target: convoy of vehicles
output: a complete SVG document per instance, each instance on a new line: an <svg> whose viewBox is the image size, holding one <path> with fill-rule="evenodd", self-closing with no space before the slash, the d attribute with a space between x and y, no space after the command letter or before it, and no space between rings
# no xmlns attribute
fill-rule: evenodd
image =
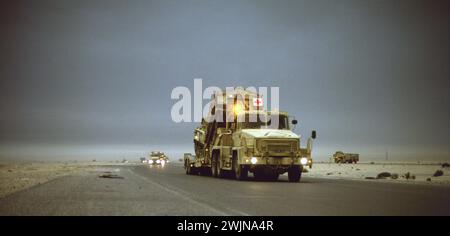
<svg viewBox="0 0 450 236"><path fill-rule="evenodd" d="M292 125L298 124L296 120L291 118L287 112L265 110L262 101L262 97L257 93L238 88L231 91L222 91L214 93L210 104L208 116L203 119L199 127L194 130L194 144L195 154L185 153L183 160L186 173L191 175L198 174L216 177L230 177L240 180L246 179L249 173L253 173L254 177L258 179L277 180L280 174L288 173L289 182L299 182L305 167L312 168L313 163L311 155L312 147L312 140L316 138L316 132L313 130L306 143L306 147L301 147L300 143L301 137L292 131ZM336 163L357 163L359 159L359 154L337 151L331 159ZM152 151L144 162L153 165L163 165L169 161L166 155L159 151Z"/></svg>
<svg viewBox="0 0 450 236"><path fill-rule="evenodd" d="M313 162L311 157L312 141L316 136L316 132L312 130L312 136L308 138L306 147L302 148L300 144L300 136L291 131L292 126L298 122L290 117L286 112L264 110L262 104L262 97L256 93L241 89L236 89L232 92L224 91L215 93L212 98L208 115L194 131L194 143L195 155L185 154L184 159L184 164L187 174L196 174L209 175L215 177L222 177L229 176L241 180L247 179L248 173L252 173L256 178L274 180L278 179L279 175L287 172L289 181L294 182L300 181L304 167L312 167Z"/></svg>
<svg viewBox="0 0 450 236"><path fill-rule="evenodd" d="M258 179L277 180L280 174L288 173L288 181L293 182L299 182L305 167L312 168L313 163L311 155L312 147L312 142L316 137L316 132L313 130L306 143L306 147L301 147L300 143L301 137L292 131L292 125L298 124L296 120L291 118L288 113L275 110L270 111L264 109L262 97L257 93L238 88L231 91L222 91L214 93L210 104L208 116L203 119L200 125L194 131L194 144L195 154L185 153L182 160L187 174L191 175L198 174L216 177L230 177L240 180L246 179L249 173L253 173L254 177ZM357 163L359 159L359 154L337 151L331 159L336 163ZM159 151L153 151L149 154L149 158L144 161L151 165L163 165L169 161L166 155Z"/></svg>

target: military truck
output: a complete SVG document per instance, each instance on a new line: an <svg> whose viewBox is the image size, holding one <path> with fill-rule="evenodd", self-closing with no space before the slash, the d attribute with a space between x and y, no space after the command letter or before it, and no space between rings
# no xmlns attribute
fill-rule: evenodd
<svg viewBox="0 0 450 236"><path fill-rule="evenodd" d="M152 151L149 155L148 164L153 165L163 165L168 162L168 159L163 152L157 151Z"/></svg>
<svg viewBox="0 0 450 236"><path fill-rule="evenodd" d="M337 151L333 156L332 158L335 163L354 163L356 164L359 160L359 154L351 153L345 153L341 151Z"/></svg>
<svg viewBox="0 0 450 236"><path fill-rule="evenodd" d="M216 177L230 177L240 180L246 179L250 171L256 179L277 180L280 174L288 173L289 182L296 182L300 181L303 170L307 165L310 169L313 163L311 158L312 140L316 138L316 132L312 130L312 135L308 140L305 148L300 148L300 136L291 131L291 124L295 125L297 121L290 118L286 112L264 110L262 104L262 98L258 93L236 88L233 92L221 91L213 94L208 115L194 131L194 143L195 155L185 154L184 159L184 164L187 174L198 174Z"/></svg>

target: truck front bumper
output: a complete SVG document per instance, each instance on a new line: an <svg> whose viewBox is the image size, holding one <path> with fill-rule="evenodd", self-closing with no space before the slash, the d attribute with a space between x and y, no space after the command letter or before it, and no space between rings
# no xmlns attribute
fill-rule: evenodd
<svg viewBox="0 0 450 236"><path fill-rule="evenodd" d="M281 166L289 166L293 165L312 166L312 161L310 158L304 157L245 157L242 164L256 166L262 165Z"/></svg>

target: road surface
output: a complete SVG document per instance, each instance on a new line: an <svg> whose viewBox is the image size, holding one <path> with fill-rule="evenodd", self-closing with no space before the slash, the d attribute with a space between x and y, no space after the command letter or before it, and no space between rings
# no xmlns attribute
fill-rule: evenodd
<svg viewBox="0 0 450 236"><path fill-rule="evenodd" d="M286 176L281 176L279 182L264 182L252 180L245 181L186 175L181 165L169 164L163 168L144 165L105 166L80 174L64 177L12 194L0 199L0 215L450 215L450 187L413 184L404 184L312 178L303 177L301 183L289 183ZM106 172L110 172L122 178L102 178L98 176Z"/></svg>

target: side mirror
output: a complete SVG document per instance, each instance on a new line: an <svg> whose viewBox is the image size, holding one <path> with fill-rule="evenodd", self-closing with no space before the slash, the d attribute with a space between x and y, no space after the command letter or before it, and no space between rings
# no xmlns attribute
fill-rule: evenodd
<svg viewBox="0 0 450 236"><path fill-rule="evenodd" d="M311 136L312 139L315 139L316 137L316 130L313 130Z"/></svg>
<svg viewBox="0 0 450 236"><path fill-rule="evenodd" d="M294 119L294 120L291 121L292 124L295 125L299 122L298 121Z"/></svg>

